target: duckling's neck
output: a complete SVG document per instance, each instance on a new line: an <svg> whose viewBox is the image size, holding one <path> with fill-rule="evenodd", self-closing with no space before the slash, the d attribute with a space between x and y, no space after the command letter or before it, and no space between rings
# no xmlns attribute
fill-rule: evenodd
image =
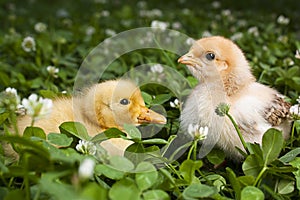
<svg viewBox="0 0 300 200"><path fill-rule="evenodd" d="M93 104L92 104L89 102L87 97L75 97L71 100L73 100L74 120L79 122L83 123L87 130L90 136L93 136L99 133L104 131L106 128L103 126L99 125L99 122L98 124L97 119Z"/></svg>

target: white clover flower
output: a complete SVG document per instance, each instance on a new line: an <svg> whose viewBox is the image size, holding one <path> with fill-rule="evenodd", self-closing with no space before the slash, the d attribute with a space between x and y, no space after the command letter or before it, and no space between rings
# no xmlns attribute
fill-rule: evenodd
<svg viewBox="0 0 300 200"><path fill-rule="evenodd" d="M295 57L296 59L300 59L300 55L299 50L296 50Z"/></svg>
<svg viewBox="0 0 300 200"><path fill-rule="evenodd" d="M264 44L262 48L264 51L268 51L269 50L267 46L265 45Z"/></svg>
<svg viewBox="0 0 300 200"><path fill-rule="evenodd" d="M182 24L179 22L174 22L173 24L172 22L172 27L175 29L181 29L182 28Z"/></svg>
<svg viewBox="0 0 300 200"><path fill-rule="evenodd" d="M42 97L38 97L36 94L32 94L27 98L29 99L24 98L22 101L22 105L25 107L26 111L27 114L33 118L33 120L35 120L46 116L50 114L52 110L53 103L51 99L43 99Z"/></svg>
<svg viewBox="0 0 300 200"><path fill-rule="evenodd" d="M5 92L9 94L14 95L17 101L20 100L19 95L18 97L17 90L14 88L9 87L5 89Z"/></svg>
<svg viewBox="0 0 300 200"><path fill-rule="evenodd" d="M169 26L169 23L156 20L155 20L151 22L151 26L152 28L156 28L162 30L162 31L166 30Z"/></svg>
<svg viewBox="0 0 300 200"><path fill-rule="evenodd" d="M284 64L288 66L290 66L294 65L294 62L291 58L287 57L289 58L285 58L283 61Z"/></svg>
<svg viewBox="0 0 300 200"><path fill-rule="evenodd" d="M228 113L230 109L230 105L226 103L222 103L224 102L221 103L216 107L215 112L216 114L222 117L223 117L228 114Z"/></svg>
<svg viewBox="0 0 300 200"><path fill-rule="evenodd" d="M243 33L239 32L238 32L234 34L230 37L231 40L236 41L242 38L243 37Z"/></svg>
<svg viewBox="0 0 300 200"><path fill-rule="evenodd" d="M110 16L110 12L108 10L104 10L101 12L101 16L106 17Z"/></svg>
<svg viewBox="0 0 300 200"><path fill-rule="evenodd" d="M121 20L121 24L126 27L130 27L132 23L132 21L130 20Z"/></svg>
<svg viewBox="0 0 300 200"><path fill-rule="evenodd" d="M103 4L107 3L107 0L94 0L95 3L99 3Z"/></svg>
<svg viewBox="0 0 300 200"><path fill-rule="evenodd" d="M41 33L45 32L47 29L47 25L45 23L39 22L35 24L34 29L36 32Z"/></svg>
<svg viewBox="0 0 300 200"><path fill-rule="evenodd" d="M20 102L20 98L17 93L17 90L14 88L9 87L5 89L4 93L1 93L0 100L0 107L4 107L11 111L12 111L16 112L17 110L18 105Z"/></svg>
<svg viewBox="0 0 300 200"><path fill-rule="evenodd" d="M277 19L277 23L282 25L286 25L289 24L290 21L289 18L286 17L282 15L280 15Z"/></svg>
<svg viewBox="0 0 300 200"><path fill-rule="evenodd" d="M154 9L150 11L151 18L152 17L162 17L162 15L163 15L161 10L157 9Z"/></svg>
<svg viewBox="0 0 300 200"><path fill-rule="evenodd" d="M247 32L250 34L255 35L253 36L258 36L259 34L258 28L255 26L251 27L250 27Z"/></svg>
<svg viewBox="0 0 300 200"><path fill-rule="evenodd" d="M65 18L69 16L69 12L66 10L62 8L58 10L57 9L56 16L60 18Z"/></svg>
<svg viewBox="0 0 300 200"><path fill-rule="evenodd" d="M300 105L300 95L296 100Z"/></svg>
<svg viewBox="0 0 300 200"><path fill-rule="evenodd" d="M200 127L197 123L196 125L190 124L189 124L188 128L188 132L189 134L194 136L202 140L206 139L208 134L208 128L207 126L203 127L202 126Z"/></svg>
<svg viewBox="0 0 300 200"><path fill-rule="evenodd" d="M176 98L173 103L171 100L170 102L170 106L173 108L178 108L179 109L180 108L182 103Z"/></svg>
<svg viewBox="0 0 300 200"><path fill-rule="evenodd" d="M93 26L88 26L85 32L87 36L90 36L94 34L96 30Z"/></svg>
<svg viewBox="0 0 300 200"><path fill-rule="evenodd" d="M299 104L297 104L292 106L291 106L289 111L291 115L294 120L299 120L300 118L300 108Z"/></svg>
<svg viewBox="0 0 300 200"><path fill-rule="evenodd" d="M247 25L247 21L242 19L241 19L237 21L237 25L240 27L243 27Z"/></svg>
<svg viewBox="0 0 300 200"><path fill-rule="evenodd" d="M151 32L147 32L145 36L146 37L143 37L139 38L139 43L143 45L150 44L153 42L154 34Z"/></svg>
<svg viewBox="0 0 300 200"><path fill-rule="evenodd" d="M190 15L191 11L187 8L185 8L182 10L182 14L186 15Z"/></svg>
<svg viewBox="0 0 300 200"><path fill-rule="evenodd" d="M79 152L84 153L82 154L95 155L96 153L96 149L97 151L95 144L92 142L83 140L79 140L79 142L76 146L76 150Z"/></svg>
<svg viewBox="0 0 300 200"><path fill-rule="evenodd" d="M221 3L219 1L216 1L212 2L212 7L215 9L217 9L221 7Z"/></svg>
<svg viewBox="0 0 300 200"><path fill-rule="evenodd" d="M191 38L189 38L184 42L189 46L190 46L194 44L195 40Z"/></svg>
<svg viewBox="0 0 300 200"><path fill-rule="evenodd" d="M53 66L47 66L47 68L46 68L48 72L52 77L57 78L58 77L57 73L59 72L59 68L57 68Z"/></svg>
<svg viewBox="0 0 300 200"><path fill-rule="evenodd" d="M290 113L293 115L300 115L299 104L297 104L290 107Z"/></svg>
<svg viewBox="0 0 300 200"><path fill-rule="evenodd" d="M231 11L228 9L224 9L226 10L222 10L221 14L224 16L226 16L226 17L231 15Z"/></svg>
<svg viewBox="0 0 300 200"><path fill-rule="evenodd" d="M163 71L163 66L160 64L156 64L150 67L151 72L156 73L162 73Z"/></svg>
<svg viewBox="0 0 300 200"><path fill-rule="evenodd" d="M280 35L277 39L279 42L286 43L288 42L288 37L283 35Z"/></svg>
<svg viewBox="0 0 300 200"><path fill-rule="evenodd" d="M137 7L142 8L146 8L147 4L147 2L143 1L138 1L137 3Z"/></svg>
<svg viewBox="0 0 300 200"><path fill-rule="evenodd" d="M140 16L143 17L153 18L158 17L162 17L162 11L158 9L155 9L151 10L141 10L139 13Z"/></svg>
<svg viewBox="0 0 300 200"><path fill-rule="evenodd" d="M168 36L173 37L178 37L180 34L180 32L176 31L170 31L168 34ZM170 39L172 38L167 38Z"/></svg>
<svg viewBox="0 0 300 200"><path fill-rule="evenodd" d="M27 52L35 51L36 49L36 45L35 41L33 37L27 36L29 37L24 38L21 45L24 51Z"/></svg>
<svg viewBox="0 0 300 200"><path fill-rule="evenodd" d="M81 163L79 167L78 172L79 178L83 180L88 179L92 177L94 173L95 164L96 164L94 160L90 158L85 158Z"/></svg>
<svg viewBox="0 0 300 200"><path fill-rule="evenodd" d="M206 30L204 32L203 30L202 37L208 37L212 36L211 32L210 32Z"/></svg>
<svg viewBox="0 0 300 200"><path fill-rule="evenodd" d="M9 87L5 89L5 92L15 97L15 101L17 105L20 104L20 97L17 93L17 90L14 88Z"/></svg>
<svg viewBox="0 0 300 200"><path fill-rule="evenodd" d="M110 29L106 29L105 32L105 34L109 36L113 36L117 34L116 33L114 30Z"/></svg>

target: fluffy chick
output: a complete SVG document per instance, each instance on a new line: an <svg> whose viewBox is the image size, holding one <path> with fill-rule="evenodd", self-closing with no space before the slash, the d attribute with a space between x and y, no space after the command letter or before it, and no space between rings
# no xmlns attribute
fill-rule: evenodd
<svg viewBox="0 0 300 200"><path fill-rule="evenodd" d="M59 125L64 122L69 121L76 121L84 124L90 136L93 136L109 128L115 127L123 130L123 124L129 124L138 125L145 123L165 124L167 119L163 116L147 108L141 95L139 88L129 80L123 80L112 80L94 85L85 91L82 95L69 98L59 98L53 101L53 109L50 115L46 118L41 118L35 122L34 126L41 127L45 132L47 134L51 132L59 132ZM115 138L102 142L101 145L112 155L123 155L124 151L132 142L118 138ZM18 127L20 132L22 133L26 127L30 125L31 119L29 116L24 116L18 120Z"/></svg>
<svg viewBox="0 0 300 200"><path fill-rule="evenodd" d="M263 133L269 128L274 127L283 131L284 138L288 138L291 124L288 118L290 106L276 90L257 82L251 72L250 67L242 51L238 46L228 39L218 36L214 36L201 39L195 42L188 53L179 58L178 62L186 65L193 75L199 80L199 84L195 87L185 103L181 118L181 124L184 129L188 128L189 124L196 124L209 127L209 133L207 147L216 144L225 151L229 157L236 159L242 159L241 155L235 148L236 146L243 150L243 147L233 126L228 118L221 117L216 115L215 110L220 103L224 102L230 104L230 112L236 121L246 142L257 143L261 144Z"/></svg>

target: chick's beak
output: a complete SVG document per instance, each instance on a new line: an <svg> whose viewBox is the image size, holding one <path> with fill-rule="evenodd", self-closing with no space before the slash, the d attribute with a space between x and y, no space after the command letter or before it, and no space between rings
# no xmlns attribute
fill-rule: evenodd
<svg viewBox="0 0 300 200"><path fill-rule="evenodd" d="M166 118L162 115L157 113L152 110L149 109L145 107L142 107L141 110L141 112L137 119L139 124L145 123L160 124L166 124Z"/></svg>
<svg viewBox="0 0 300 200"><path fill-rule="evenodd" d="M191 66L200 66L202 65L198 62L197 61L194 57L194 55L190 52L182 56L178 59L178 63L179 63Z"/></svg>

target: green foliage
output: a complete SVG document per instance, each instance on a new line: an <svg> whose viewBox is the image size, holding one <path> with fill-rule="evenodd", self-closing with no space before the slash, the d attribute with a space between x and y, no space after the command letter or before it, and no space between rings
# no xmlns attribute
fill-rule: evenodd
<svg viewBox="0 0 300 200"><path fill-rule="evenodd" d="M264 193L259 189L255 187L251 186L248 186L244 188L241 193L241 199L244 200L248 200L252 199L259 200L264 200L265 198Z"/></svg>
<svg viewBox="0 0 300 200"><path fill-rule="evenodd" d="M16 130L16 115L9 106L9 99L0 97L0 199L10 200L21 199L59 199L85 199L89 200L104 199L143 199L147 200L192 199L298 199L300 192L300 120L294 121L291 138L285 141L280 131L271 128L262 137L262 145L246 143L244 145L248 151L243 161L237 163L226 158L221 149L213 149L206 157L199 159L197 155L200 146L198 138L176 147L175 152L186 151L180 158L174 161L175 153L169 157L165 156L175 140L179 127L181 104L173 107L169 104L178 98L181 102L190 93L190 89L196 86L198 82L177 60L180 55L160 49L147 48L134 50L123 55L118 55L102 75L99 81L121 77L125 74L135 79L148 79L149 83L141 86L142 93L146 106L164 108L168 121L164 126L137 127L127 124L122 131L114 127L92 137L80 122L65 122L60 125L58 133L46 133L41 128L29 126L19 136ZM226 0L215 3L186 1L132 1L128 2L92 0L71 2L65 1L5 1L0 2L1 29L0 34L0 92L11 86L17 89L19 95L23 98L34 92L46 98L68 97L72 93L77 73L84 59L93 48L113 34L139 27L150 26L152 21L157 20L169 23L169 27L196 39L208 34L225 36L235 41L243 50L258 81L275 88L288 97L288 101L294 104L300 90L300 61L294 57L295 51L300 49L299 34L299 2L291 0L285 1L267 1L235 2ZM183 83L177 82L172 73L152 73L130 74L131 69L149 63L159 63L169 66L187 81ZM124 157L107 155L100 142L115 138L133 142L127 149ZM81 179L79 168L86 159L91 159L95 164L90 177ZM36 42L35 51L27 52L22 48L22 42L26 36L31 36ZM91 70L82 82L89 84L94 74L99 73L96 68ZM278 23L278 18L281 14L291 19L287 24ZM48 65L59 68L58 74L51 74L47 69ZM47 26L45 30L39 31L34 27L40 22ZM130 45L131 41L126 41L115 49L116 51ZM159 85L150 82L159 78L164 81ZM174 86L172 91L165 84L166 79ZM225 115L229 111L220 109L218 114ZM104 57L115 56L112 49ZM85 142L81 148L76 148L80 140ZM88 62L103 63L101 56L97 60ZM176 45L177 41L170 38L170 45ZM160 128L156 136L151 134Z"/></svg>
<svg viewBox="0 0 300 200"><path fill-rule="evenodd" d="M62 147L66 147L70 146L73 141L73 139L68 137L64 134L54 133L49 133L47 136L47 138L49 142L50 143L57 146Z"/></svg>
<svg viewBox="0 0 300 200"><path fill-rule="evenodd" d="M270 129L263 135L262 146L263 158L265 162L265 166L269 164L276 159L281 151L283 144L283 138L282 134L279 130L275 129Z"/></svg>
<svg viewBox="0 0 300 200"><path fill-rule="evenodd" d="M185 199L196 199L201 198L212 197L215 193L216 195L217 191L215 187L213 187L201 184L197 183L199 184L192 184L185 189L183 193L184 200Z"/></svg>

